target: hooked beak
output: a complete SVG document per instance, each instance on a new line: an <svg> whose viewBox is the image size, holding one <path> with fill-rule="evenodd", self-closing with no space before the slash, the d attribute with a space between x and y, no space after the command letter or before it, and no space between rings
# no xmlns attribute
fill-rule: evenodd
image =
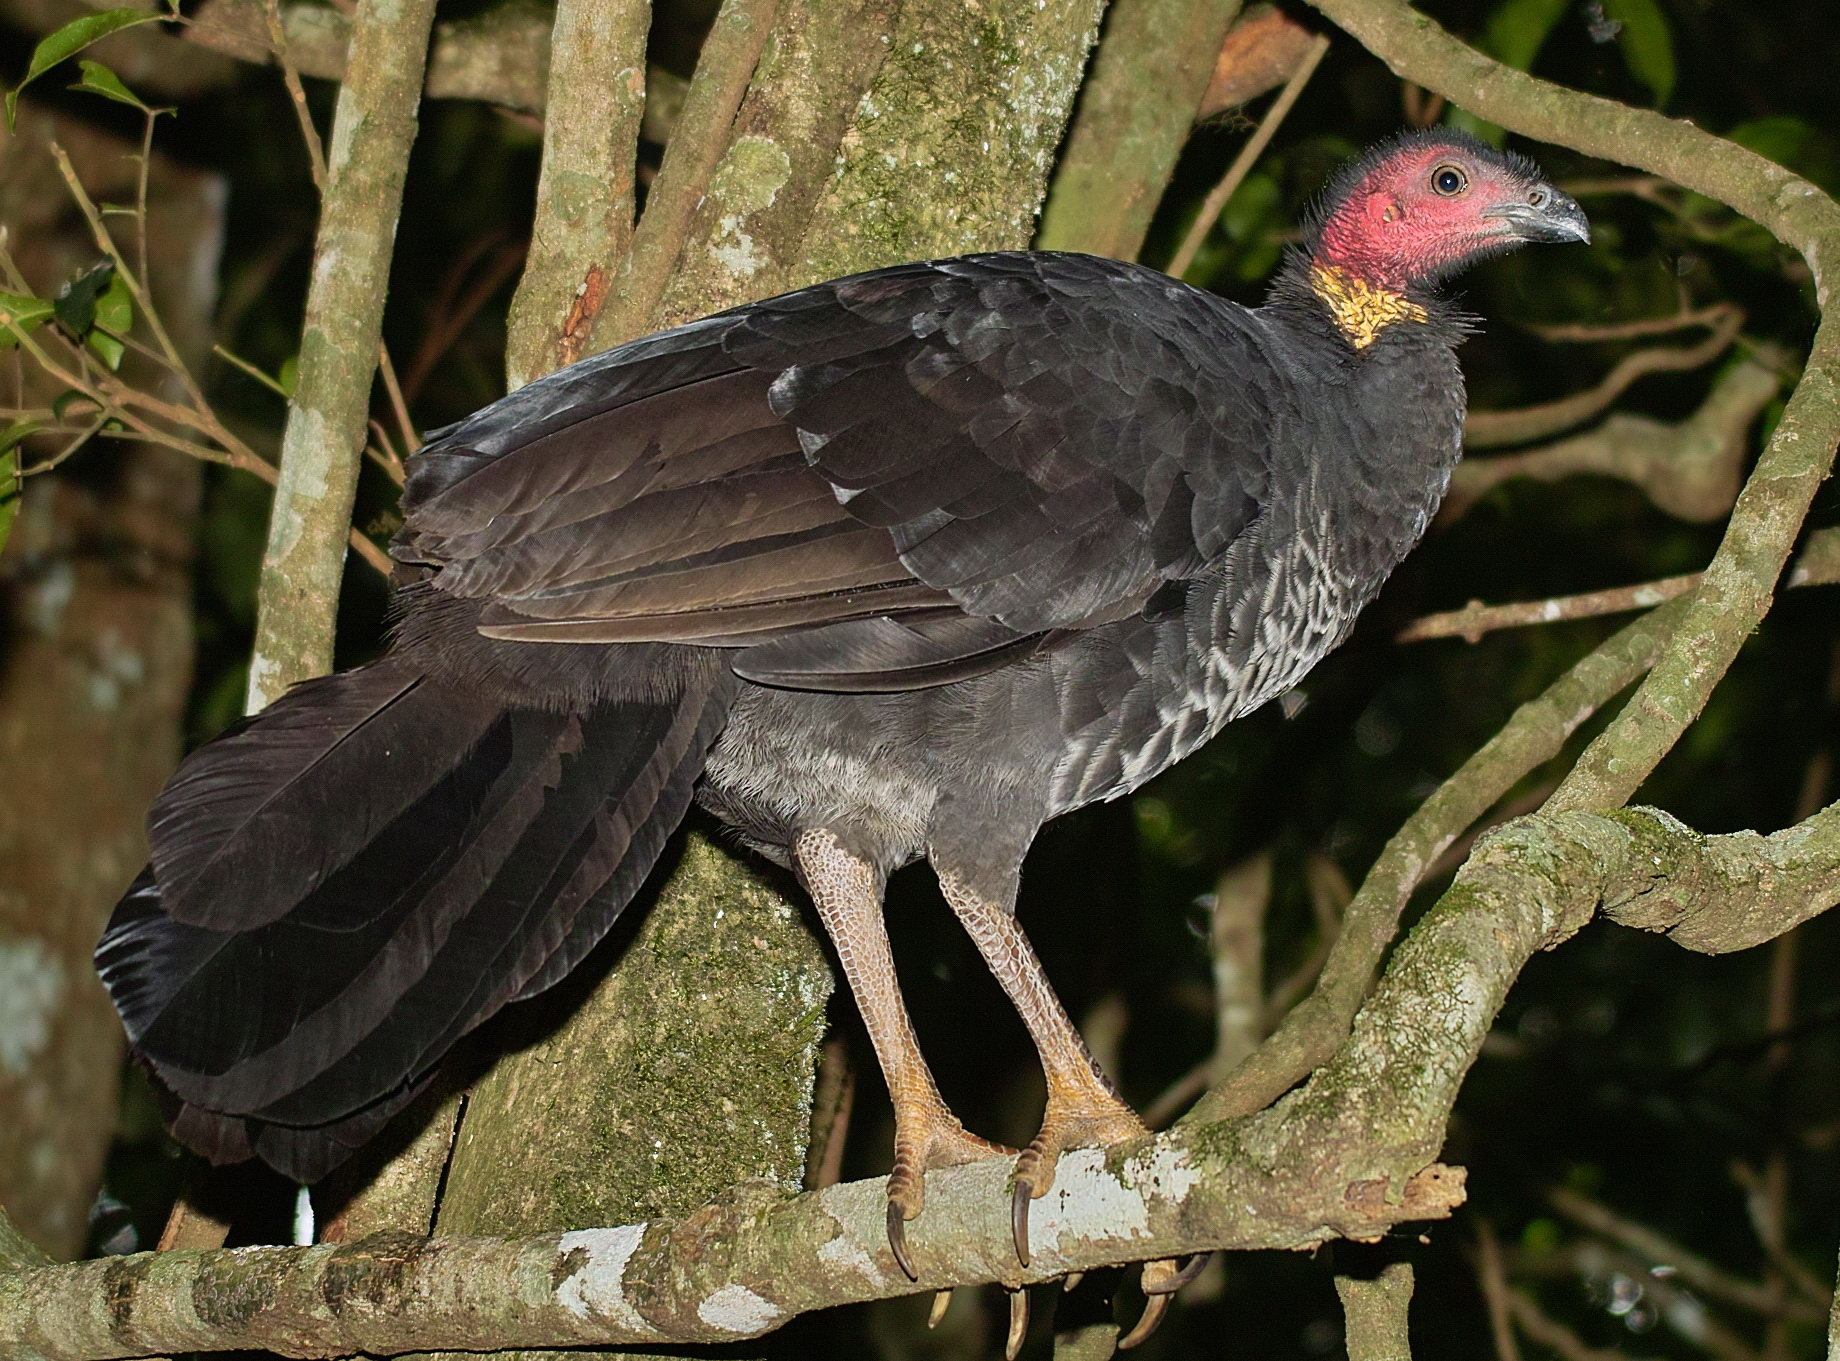
<svg viewBox="0 0 1840 1361"><path fill-rule="evenodd" d="M1590 239L1588 220L1574 199L1548 185L1542 184L1533 187L1524 200L1505 203L1482 210L1481 217L1501 219L1506 223L1512 236L1520 241L1549 243L1570 242L1588 243Z"/></svg>

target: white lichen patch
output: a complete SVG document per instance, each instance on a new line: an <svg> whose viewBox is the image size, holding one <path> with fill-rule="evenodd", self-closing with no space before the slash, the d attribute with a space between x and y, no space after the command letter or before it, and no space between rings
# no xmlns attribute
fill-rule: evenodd
<svg viewBox="0 0 1840 1361"><path fill-rule="evenodd" d="M702 1301L698 1307L698 1317L706 1324L740 1336L756 1335L772 1327L783 1317L783 1310L746 1287L738 1284L731 1284L721 1288Z"/></svg>
<svg viewBox="0 0 1840 1361"><path fill-rule="evenodd" d="M67 973L62 962L40 941L30 938L0 940L0 1072L15 1076L23 1075L31 1063L46 1049L51 1037L52 1023L67 986Z"/></svg>
<svg viewBox="0 0 1840 1361"><path fill-rule="evenodd" d="M849 1236L841 1234L821 1245L817 1253L819 1260L831 1268L852 1273L870 1282L880 1281L880 1274L873 1259L862 1246Z"/></svg>
<svg viewBox="0 0 1840 1361"><path fill-rule="evenodd" d="M1066 1154L1058 1164L1054 1186L1048 1194L1031 1202L1029 1214L1030 1241L1044 1255L1060 1253L1063 1238L1076 1241L1147 1237L1151 1233L1148 1212L1142 1195L1105 1167L1106 1153L1100 1149L1079 1149Z"/></svg>
<svg viewBox="0 0 1840 1361"><path fill-rule="evenodd" d="M624 1297L624 1273L631 1256L643 1239L645 1224L599 1228L564 1233L558 1247L563 1258L576 1251L586 1253L585 1258L557 1288L556 1299L563 1308L580 1319L599 1318L640 1332L655 1331Z"/></svg>
<svg viewBox="0 0 1840 1361"><path fill-rule="evenodd" d="M793 173L789 155L772 139L749 135L736 140L711 182L708 198L723 209L711 238L708 255L732 279L745 280L771 264L771 255L756 242L746 229L751 216L770 207Z"/></svg>

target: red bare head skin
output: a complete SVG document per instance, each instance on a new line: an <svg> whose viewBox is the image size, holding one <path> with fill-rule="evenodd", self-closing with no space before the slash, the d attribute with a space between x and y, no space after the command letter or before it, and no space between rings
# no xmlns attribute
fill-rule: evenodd
<svg viewBox="0 0 1840 1361"><path fill-rule="evenodd" d="M1529 241L1588 240L1588 227L1575 201L1550 186L1534 163L1457 132L1442 129L1404 134L1378 146L1345 169L1329 187L1310 247L1313 264L1339 269L1375 287L1398 293L1429 287L1456 270Z"/></svg>

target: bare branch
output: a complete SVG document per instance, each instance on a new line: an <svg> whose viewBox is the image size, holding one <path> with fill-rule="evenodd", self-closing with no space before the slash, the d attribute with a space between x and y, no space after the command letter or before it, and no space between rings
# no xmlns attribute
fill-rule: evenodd
<svg viewBox="0 0 1840 1361"><path fill-rule="evenodd" d="M392 246L422 80L434 0L406 0L398 6L363 5L354 23L348 76L340 92L304 327L298 383L289 411L258 596L257 639L250 666L248 708L260 709L295 681L330 670L337 603L379 349Z"/></svg>
<svg viewBox="0 0 1840 1361"><path fill-rule="evenodd" d="M593 324L606 300L611 279L631 246L636 200L636 151L645 101L645 52L650 16L648 0L565 0L557 6L550 67L549 102L531 243L524 274L512 304L507 343L510 387L577 360L586 352Z"/></svg>
<svg viewBox="0 0 1840 1361"><path fill-rule="evenodd" d="M1710 333L1704 340L1687 347L1664 346L1644 348L1625 355L1595 387L1555 401L1521 409L1470 412L1465 423L1465 446L1470 450L1525 443L1548 438L1601 416L1638 379L1653 373L1689 371L1711 362L1732 345L1744 321L1743 311L1734 304L1723 304L1692 315L1696 324L1707 326ZM1671 318L1667 329L1679 329L1679 324Z"/></svg>
<svg viewBox="0 0 1840 1361"><path fill-rule="evenodd" d="M734 120L772 27L778 0L725 0L698 59L697 69L614 290L617 304L603 307L590 328L595 349L618 343L652 329L688 232L687 228L729 143Z"/></svg>
<svg viewBox="0 0 1840 1361"><path fill-rule="evenodd" d="M1179 278L1184 275L1235 191L1256 162L1287 115L1328 49L1330 39L1325 35L1317 35L1255 130L1222 178L1208 194L1168 266L1168 273Z"/></svg>
<svg viewBox="0 0 1840 1361"><path fill-rule="evenodd" d="M1116 0L1108 6L1104 38L1095 56L1046 203L1036 241L1040 249L1086 251L1121 259L1136 259L1178 157L1189 135L1240 5L1235 0Z"/></svg>
<svg viewBox="0 0 1840 1361"><path fill-rule="evenodd" d="M1412 1361L1408 1333L1408 1312L1414 1284L1414 1273L1410 1262L1398 1261L1387 1264L1376 1276L1369 1278L1340 1274L1335 1277L1335 1285L1346 1318L1345 1343L1350 1361Z"/></svg>

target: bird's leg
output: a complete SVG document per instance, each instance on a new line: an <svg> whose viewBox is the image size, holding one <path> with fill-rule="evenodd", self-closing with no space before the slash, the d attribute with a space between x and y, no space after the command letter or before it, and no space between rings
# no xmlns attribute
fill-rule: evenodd
<svg viewBox="0 0 1840 1361"><path fill-rule="evenodd" d="M792 845L793 859L833 943L868 1031L887 1084L895 1114L895 1155L888 1186L888 1237L897 1262L912 1280L918 1277L905 1243L904 1225L923 1209L923 1174L930 1168L966 1163L1012 1151L970 1134L944 1103L919 1047L901 995L882 916L881 878L873 866L846 850L832 831L817 828L800 834Z"/></svg>
<svg viewBox="0 0 1840 1361"><path fill-rule="evenodd" d="M1027 1217L1029 1200L1043 1195L1052 1185L1059 1155L1070 1148L1092 1145L1107 1146L1147 1134L1147 1126L1119 1096L1098 1067L1048 981L1036 955L1007 903L994 902L951 872L940 873L943 893L1022 1018L1040 1055L1047 1086L1047 1100L1042 1129L1019 1158L1015 1169L1012 1223L1018 1255L1028 1265Z"/></svg>

